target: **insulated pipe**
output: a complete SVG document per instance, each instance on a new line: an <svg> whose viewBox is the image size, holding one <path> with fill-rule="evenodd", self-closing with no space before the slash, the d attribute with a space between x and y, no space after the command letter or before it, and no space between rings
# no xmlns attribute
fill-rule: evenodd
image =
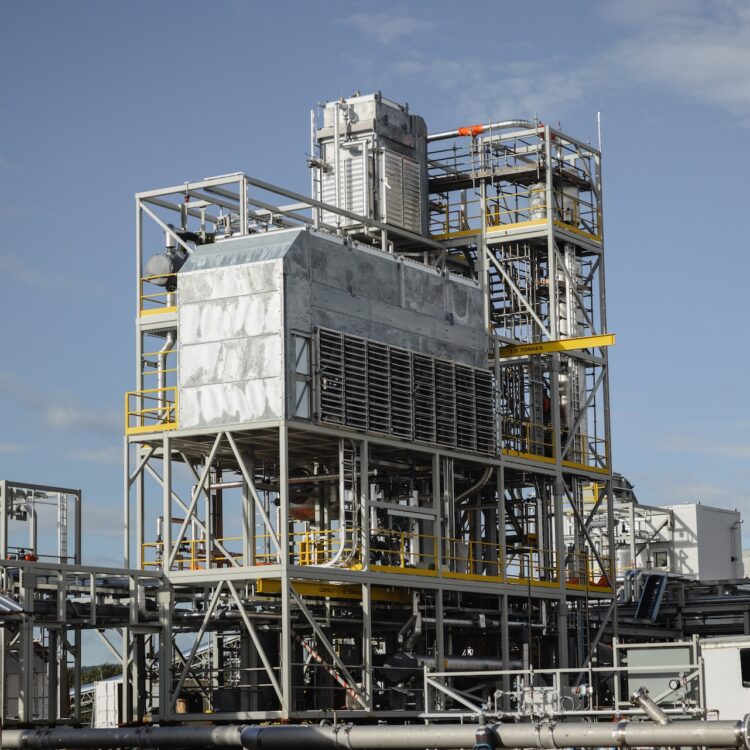
<svg viewBox="0 0 750 750"><path fill-rule="evenodd" d="M446 724L392 726L384 725L296 725L212 727L128 727L113 729L82 729L60 728L2 730L0 747L7 749L122 748L172 748L243 747L252 750L386 750L408 750L472 748L478 740L497 748L562 748L703 746L750 749L747 715L742 721L680 721L665 725L630 721L591 723L582 722L525 724L498 724L487 726Z"/></svg>
<svg viewBox="0 0 750 750"><path fill-rule="evenodd" d="M164 345L158 352L157 363L157 393L159 405L165 407L164 421L169 421L169 415L166 411L166 404L167 404L165 391L167 376L166 378L167 360L168 354L173 350L176 339L176 333L173 329L167 332Z"/></svg>
<svg viewBox="0 0 750 750"><path fill-rule="evenodd" d="M448 655L443 658L442 664L438 664L435 656L428 656L416 655L415 657L420 667L441 667L446 670L460 672L489 671L502 671L508 669L523 669L523 664L522 660L510 659L507 668L503 659L498 657L468 656L460 656Z"/></svg>
<svg viewBox="0 0 750 750"><path fill-rule="evenodd" d="M743 748L750 750L747 732L749 715L743 721L682 721L662 726L651 722L586 723L582 722L527 724L496 724L490 727L471 725L438 725L375 726L351 725L325 726L255 726L244 729L241 736L242 746L251 750L289 750L298 746L310 750L409 750L472 748L478 740L498 748L647 747L696 746Z"/></svg>
<svg viewBox="0 0 750 750"><path fill-rule="evenodd" d="M454 498L454 504L458 504L483 488L487 483L491 477L495 467L488 466L483 473L478 482L462 492Z"/></svg>
<svg viewBox="0 0 750 750"><path fill-rule="evenodd" d="M514 128L518 128L531 129L536 128L538 124L527 120L519 119L511 119L497 122L486 125L480 124L457 128L455 130L432 134L427 135L427 142L447 139L462 136L476 136L487 130L494 130Z"/></svg>
<svg viewBox="0 0 750 750"><path fill-rule="evenodd" d="M239 726L209 727L186 726L182 727L127 727L108 729L77 729L64 727L36 729L1 730L0 735L0 748L37 748L41 749L90 748L171 748L206 747L241 747L241 732L246 727Z"/></svg>
<svg viewBox="0 0 750 750"><path fill-rule="evenodd" d="M641 687L631 695L630 700L631 704L641 708L648 716L652 720L660 725L670 724L671 720L667 714L661 709L649 695L648 691L645 687Z"/></svg>

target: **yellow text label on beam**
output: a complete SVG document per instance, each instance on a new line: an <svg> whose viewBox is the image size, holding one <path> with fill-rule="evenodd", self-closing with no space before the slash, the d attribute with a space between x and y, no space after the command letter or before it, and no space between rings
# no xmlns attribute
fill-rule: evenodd
<svg viewBox="0 0 750 750"><path fill-rule="evenodd" d="M500 349L498 353L500 358L506 358L538 354L579 350L612 346L615 342L615 334L600 334L586 337L579 337L540 342L506 346Z"/></svg>

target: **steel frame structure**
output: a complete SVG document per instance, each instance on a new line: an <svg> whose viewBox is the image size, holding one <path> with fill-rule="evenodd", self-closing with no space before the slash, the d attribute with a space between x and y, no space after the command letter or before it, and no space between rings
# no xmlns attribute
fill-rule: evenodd
<svg viewBox="0 0 750 750"><path fill-rule="evenodd" d="M603 347L504 357L503 347L607 333L599 155L595 149L542 124L509 133L476 127L454 139L449 152L430 155L431 207L449 217L440 231L427 238L355 214L239 173L136 195L136 387L126 405L124 526L126 565L163 571L166 579L163 629L175 635L159 645L159 663L171 665L185 655L179 674L159 675L158 720L220 718L229 720L318 719L340 710L350 717L419 715L422 706L419 688L383 682L382 656L416 635L436 667L449 655L474 649L483 632L497 635L487 652L508 670L524 646L537 666L564 668L589 665L614 609L613 552L589 534L588 527L596 512L612 520L607 353ZM178 228L189 227L206 240L302 226L341 235L344 229L323 223L324 214L353 220L356 241L475 278L485 292L485 321L491 344L488 363L495 377L498 453L488 456L291 418L213 429L185 430L177 424L174 338L180 294L150 290L144 274L144 250L162 233L189 252ZM310 536L293 517L293 496L302 463L336 466L327 482L337 484L342 506L338 531ZM221 665L222 641L241 636L242 665L230 675ZM415 486L413 508L381 497L388 472L392 484ZM148 707L146 697L130 689L123 720L142 721ZM197 675L192 664L207 639L213 644L214 663ZM574 517L577 531L572 547L564 545L564 514ZM375 518L399 518L402 526L369 533ZM603 601L607 614L594 632L590 602ZM230 502L238 513L231 533L224 532ZM197 689L205 703L191 710L185 702ZM450 223L456 199L463 211L460 225ZM471 191L479 208L474 217L467 207ZM469 502L456 523L455 501ZM148 540L147 526L156 521L160 533ZM405 697L389 704L385 696L395 692ZM595 484L597 490L587 507L585 496Z"/></svg>

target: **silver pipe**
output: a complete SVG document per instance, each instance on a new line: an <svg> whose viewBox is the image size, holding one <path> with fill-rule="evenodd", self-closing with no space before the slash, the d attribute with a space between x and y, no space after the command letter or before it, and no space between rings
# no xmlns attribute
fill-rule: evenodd
<svg viewBox="0 0 750 750"><path fill-rule="evenodd" d="M630 700L631 704L642 709L650 719L660 725L670 724L671 720L667 714L661 709L649 695L648 691L645 687L641 687L631 695Z"/></svg>
<svg viewBox="0 0 750 750"><path fill-rule="evenodd" d="M42 748L49 749L82 748L172 748L203 747L241 747L241 733L244 727L240 726L210 727L127 727L108 729L78 729L58 727L54 728L3 730L0 734L0 748Z"/></svg>
<svg viewBox="0 0 750 750"><path fill-rule="evenodd" d="M447 139L460 136L474 135L478 135L488 130L516 128L532 129L537 127L537 123L521 119L512 119L483 125L479 124L439 133L431 134L427 135L427 142Z"/></svg>
<svg viewBox="0 0 750 750"><path fill-rule="evenodd" d="M415 657L420 667L426 666L451 671L461 672L484 671L501 671L509 669L523 669L523 661L516 659L510 659L506 665L505 661L499 657L465 656L448 655L444 657L442 664L438 664L436 656L428 656L416 655Z"/></svg>
<svg viewBox="0 0 750 750"><path fill-rule="evenodd" d="M704 721L688 720L662 725L648 721L634 722L624 720L617 723L563 722L559 723L474 725L468 724L386 726L339 724L335 726L297 725L210 727L126 727L114 729L87 729L53 728L3 730L0 736L0 747L5 749L124 748L160 748L243 747L252 750L290 750L299 746L309 750L422 750L427 747L442 750L473 747L479 739L495 747L555 749L573 747L647 747L700 746L750 749L748 738L750 715L739 721Z"/></svg>
<svg viewBox="0 0 750 750"><path fill-rule="evenodd" d="M163 395L163 390L166 386L166 373L167 357L169 353L174 347L176 339L176 333L173 329L167 332L164 345L158 352L157 367L157 386L159 393Z"/></svg>
<svg viewBox="0 0 750 750"><path fill-rule="evenodd" d="M461 502L483 488L487 483L491 477L495 467L488 466L483 473L478 482L462 492L454 498L454 504L457 504Z"/></svg>
<svg viewBox="0 0 750 750"><path fill-rule="evenodd" d="M473 747L479 737L493 747L550 749L576 747L649 747L694 746L750 748L747 737L749 715L743 721L681 721L666 725L629 721L593 723L580 722L528 724L496 724L490 727L479 727L475 725L437 725L377 726L349 725L327 726L256 726L244 728L241 736L242 746L251 750L286 750L301 746L308 750L422 750L429 747L444 750Z"/></svg>

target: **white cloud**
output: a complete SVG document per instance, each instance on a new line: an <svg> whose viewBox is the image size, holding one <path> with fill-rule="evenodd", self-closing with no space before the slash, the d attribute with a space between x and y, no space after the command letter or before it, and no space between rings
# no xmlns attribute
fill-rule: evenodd
<svg viewBox="0 0 750 750"><path fill-rule="evenodd" d="M110 465L121 465L123 461L123 452L122 448L112 445L107 445L94 448L83 448L70 451L68 455L72 459Z"/></svg>
<svg viewBox="0 0 750 750"><path fill-rule="evenodd" d="M493 63L489 57L456 52L444 44L439 55L421 52L402 44L403 53L390 64L374 58L360 65L364 70L378 65L385 90L402 81L410 88L419 80L444 93L452 111L459 113L462 119L485 122L490 118L526 117L556 122L585 107L593 111L601 106L601 95L631 90L671 95L687 103L703 105L735 117L738 123L750 125L750 4L728 1L707 4L691 0L633 0L604 4L600 13L612 41L605 50L581 47L567 55L559 54ZM352 28L385 44L425 29L426 20L409 17L395 17L390 23L386 14L356 14L345 20ZM435 23L436 33L445 28Z"/></svg>
<svg viewBox="0 0 750 750"><path fill-rule="evenodd" d="M739 442L733 443L715 441L710 434L697 436L675 435L666 436L659 444L662 449L670 452L677 453L733 459L750 459L750 443Z"/></svg>
<svg viewBox="0 0 750 750"><path fill-rule="evenodd" d="M13 396L31 409L40 414L46 426L55 429L78 429L103 434L120 433L122 428L122 415L115 409L103 410L94 405L82 404L68 394L41 393L22 382L12 373L0 371L0 382L6 393Z"/></svg>
<svg viewBox="0 0 750 750"><path fill-rule="evenodd" d="M510 64L492 63L479 58L436 58L413 52L407 57L396 61L385 69L389 77L400 79L427 80L451 101L450 111L460 113L461 121L483 122L511 117L532 118L558 118L576 108L589 95L596 73L585 68L575 67L566 60Z"/></svg>
<svg viewBox="0 0 750 750"><path fill-rule="evenodd" d="M698 3L691 1L665 0L654 2L639 1L606 6L605 18L626 27L624 36L613 47L605 59L612 70L621 72L621 81L632 86L645 85L671 91L684 101L712 106L736 117L744 124L750 124L750 6L741 2Z"/></svg>
<svg viewBox="0 0 750 750"><path fill-rule="evenodd" d="M402 13L373 12L375 13L357 13L351 14L341 19L341 23L370 38L381 45L388 45L406 38L432 30L435 26L435 22L430 19Z"/></svg>
<svg viewBox="0 0 750 750"><path fill-rule="evenodd" d="M4 443L0 443L0 453L12 453L23 452L29 449L29 446L24 444L10 443L6 442Z"/></svg>

